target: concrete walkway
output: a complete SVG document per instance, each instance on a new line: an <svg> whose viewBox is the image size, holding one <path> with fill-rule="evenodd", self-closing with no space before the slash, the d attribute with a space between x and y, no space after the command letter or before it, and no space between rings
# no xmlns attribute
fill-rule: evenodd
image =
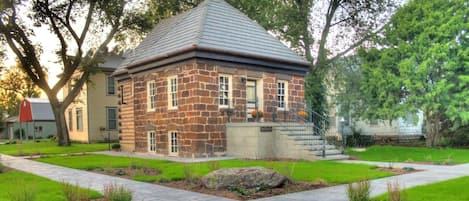
<svg viewBox="0 0 469 201"><path fill-rule="evenodd" d="M77 184L82 187L96 190L102 193L105 184L113 184L123 185L133 191L133 200L138 201L217 201L230 200L224 198L176 189L147 183L134 181L90 172L72 169L38 162L22 158L5 155L0 155L0 159L5 166L26 172L32 173L44 177L61 182L67 182L73 184Z"/></svg>
<svg viewBox="0 0 469 201"><path fill-rule="evenodd" d="M6 166L55 180L61 182L67 182L102 192L105 184L115 183L120 185L124 185L134 192L133 195L135 201L153 201L180 200L188 201L193 200L208 201L229 200L225 198L202 194L172 188L104 175L42 163L22 158L5 155L0 155L1 162ZM402 175L379 179L371 181L371 196L379 195L387 192L387 182L393 182L397 179L401 186L408 188L415 186L438 182L469 175L469 164L450 166L427 165L419 164L378 162L360 161L353 161L347 160L339 162L350 163L361 163L386 167L392 166L397 168L410 167L424 171ZM265 198L258 200L273 201L293 200L296 201L347 201L346 192L347 185L340 185L331 187ZM202 162L207 160L198 161L186 160L184 162Z"/></svg>
<svg viewBox="0 0 469 201"><path fill-rule="evenodd" d="M419 164L399 163L374 162L364 161L348 161L341 161L339 162L352 163L358 163L374 165L381 167L387 167L391 166L397 168L410 167L424 171L379 179L373 180L371 182L371 197L376 196L387 192L387 183L398 181L401 187L408 188L419 185L423 185L447 180L465 176L469 176L469 164L450 166L424 165ZM314 190L295 193L260 199L264 201L281 201L285 200L302 201L347 201L346 192L347 185L340 185L331 187Z"/></svg>

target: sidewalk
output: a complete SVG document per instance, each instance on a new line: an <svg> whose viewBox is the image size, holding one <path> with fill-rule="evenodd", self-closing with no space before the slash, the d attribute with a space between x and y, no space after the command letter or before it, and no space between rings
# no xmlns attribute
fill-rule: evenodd
<svg viewBox="0 0 469 201"><path fill-rule="evenodd" d="M17 157L14 157L0 154L0 159L5 166L26 172L32 173L37 175L61 182L67 182L73 184L77 184L82 187L88 188L102 192L104 185L113 183L126 186L129 189L133 191L133 200L138 201L217 201L229 200L224 198L176 189L152 184L134 181L90 172L72 169L38 162Z"/></svg>
<svg viewBox="0 0 469 201"><path fill-rule="evenodd" d="M124 185L134 192L133 195L135 201L168 201L172 200L189 201L217 201L230 200L225 198L209 195L197 193L146 183L104 175L47 164L12 156L4 155L0 155L2 163L6 166L48 178L60 182L67 182L102 192L105 184L115 183L120 185ZM338 162L351 163L362 163L380 166L381 167L410 167L424 171L379 179L371 181L371 196L374 196L386 193L387 186L387 182L394 182L396 178L405 188L438 182L464 176L469 176L469 163L460 165L450 166L425 165L421 164L397 163L358 161L353 161L347 160ZM281 201L285 200L302 201L347 201L346 192L347 185L340 185L331 187L265 198L258 200L269 201ZM184 162L194 162L189 159Z"/></svg>
<svg viewBox="0 0 469 201"><path fill-rule="evenodd" d="M396 163L360 161L340 161L338 162L353 163L361 163L375 165L382 167L389 167L389 165L400 168L405 167L411 167L416 169L425 170L419 172L378 179L371 181L371 197L376 196L387 192L387 182L393 182L397 179L401 186L408 188L419 185L423 185L443 181L464 176L469 176L469 164L450 166L424 165L420 164ZM347 201L346 191L347 185L341 185L314 190L295 193L266 198L259 200L266 201L281 201L285 200L302 201Z"/></svg>

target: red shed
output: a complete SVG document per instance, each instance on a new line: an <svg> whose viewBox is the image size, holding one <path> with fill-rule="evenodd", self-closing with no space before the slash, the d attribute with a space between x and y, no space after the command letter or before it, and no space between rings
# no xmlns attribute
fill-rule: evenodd
<svg viewBox="0 0 469 201"><path fill-rule="evenodd" d="M53 121L55 120L50 103L47 99L31 98L25 98L21 103L19 113L19 122L45 121Z"/></svg>

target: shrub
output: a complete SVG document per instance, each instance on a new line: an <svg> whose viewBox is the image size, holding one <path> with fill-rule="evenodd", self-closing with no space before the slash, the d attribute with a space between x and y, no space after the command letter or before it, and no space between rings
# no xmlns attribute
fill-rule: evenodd
<svg viewBox="0 0 469 201"><path fill-rule="evenodd" d="M367 179L354 183L352 183L348 184L347 190L347 194L349 201L369 201L370 199L370 181Z"/></svg>
<svg viewBox="0 0 469 201"><path fill-rule="evenodd" d="M347 138L347 146L354 147L365 147L373 145L373 140L372 136L368 135L363 135L358 131L354 131L352 135L348 135Z"/></svg>
<svg viewBox="0 0 469 201"><path fill-rule="evenodd" d="M210 161L208 164L210 171L210 172L220 169L220 162L218 161Z"/></svg>
<svg viewBox="0 0 469 201"><path fill-rule="evenodd" d="M122 146L118 143L114 143L116 144L112 144L111 148L114 149L120 149L121 147Z"/></svg>
<svg viewBox="0 0 469 201"><path fill-rule="evenodd" d="M405 201L407 200L404 193L400 191L400 186L397 179L393 182L395 183L388 182L387 185L387 189L389 197L389 201Z"/></svg>
<svg viewBox="0 0 469 201"><path fill-rule="evenodd" d="M467 133L456 133L452 136L450 137L448 141L448 145L452 147L469 147L469 132Z"/></svg>
<svg viewBox="0 0 469 201"><path fill-rule="evenodd" d="M0 173L3 173L4 172L4 165L2 163L0 159ZM0 158L1 159L1 158Z"/></svg>
<svg viewBox="0 0 469 201"><path fill-rule="evenodd" d="M186 181L190 182L190 183L195 180L195 176L191 166L186 164L183 166L183 170L184 176Z"/></svg>
<svg viewBox="0 0 469 201"><path fill-rule="evenodd" d="M292 179L294 174L295 170L296 163L291 163L293 164L287 163L280 163L280 168L279 172L290 179Z"/></svg>
<svg viewBox="0 0 469 201"><path fill-rule="evenodd" d="M132 199L132 191L128 189L125 186L121 185L113 184L109 184L104 186L104 201L131 201Z"/></svg>
<svg viewBox="0 0 469 201"><path fill-rule="evenodd" d="M90 196L89 191L81 188L77 185L73 185L69 183L65 182L62 185L62 190L63 190L66 201L88 201Z"/></svg>
<svg viewBox="0 0 469 201"><path fill-rule="evenodd" d="M55 135L50 135L46 137L48 138L46 139L50 139L49 140L54 142L57 141L57 136Z"/></svg>
<svg viewBox="0 0 469 201"><path fill-rule="evenodd" d="M10 200L11 201L35 201L36 199L36 193L34 188L26 182L22 180L18 180L13 182L13 185L18 186L20 187L18 188L11 188L9 192L8 190L8 196Z"/></svg>
<svg viewBox="0 0 469 201"><path fill-rule="evenodd" d="M25 134L26 134L24 129L16 129L14 132L14 134L15 138L20 139L20 135L21 135L21 139L25 140L23 139L25 139Z"/></svg>

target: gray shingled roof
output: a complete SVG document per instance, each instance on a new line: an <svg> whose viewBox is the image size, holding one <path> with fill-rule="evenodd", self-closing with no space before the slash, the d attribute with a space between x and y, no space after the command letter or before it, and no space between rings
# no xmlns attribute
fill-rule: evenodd
<svg viewBox="0 0 469 201"><path fill-rule="evenodd" d="M110 68L117 69L120 65L123 62L124 58L118 55L113 54L111 55L104 56L104 63L100 63L98 66L102 68Z"/></svg>
<svg viewBox="0 0 469 201"><path fill-rule="evenodd" d="M204 48L227 52L238 53L245 55L252 55L257 57L268 58L306 65L307 61L283 44L277 39L268 33L265 29L242 13L223 0L206 0L194 9L160 22L148 35L140 44L137 48L128 54L126 58L114 74L119 74L127 72L126 67L136 66L142 63L168 54L169 53L195 47Z"/></svg>
<svg viewBox="0 0 469 201"><path fill-rule="evenodd" d="M51 121L55 120L55 119L50 102L46 99L34 98L26 98L31 104L32 119L35 120L51 120Z"/></svg>

